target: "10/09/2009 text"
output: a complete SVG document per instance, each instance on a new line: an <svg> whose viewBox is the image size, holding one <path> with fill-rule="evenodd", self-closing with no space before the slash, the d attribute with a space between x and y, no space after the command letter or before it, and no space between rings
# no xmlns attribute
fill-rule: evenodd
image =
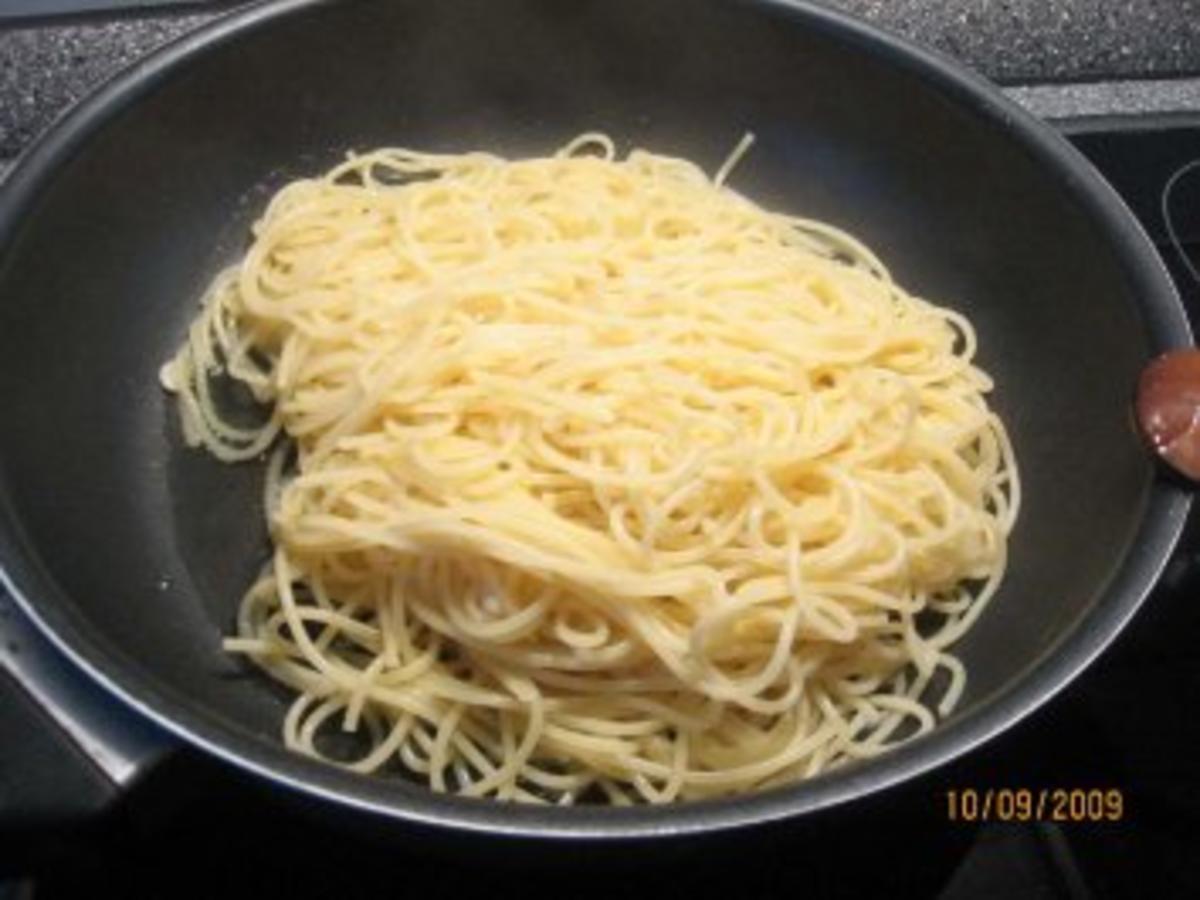
<svg viewBox="0 0 1200 900"><path fill-rule="evenodd" d="M954 822L1041 822L1064 823L1117 822L1125 819L1126 807L1123 792L1117 788L983 788L948 789L945 793L947 819Z"/></svg>

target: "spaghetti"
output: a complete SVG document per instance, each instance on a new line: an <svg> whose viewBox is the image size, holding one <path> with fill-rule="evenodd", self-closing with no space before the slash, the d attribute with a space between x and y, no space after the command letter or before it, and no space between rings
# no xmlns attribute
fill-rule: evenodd
<svg viewBox="0 0 1200 900"><path fill-rule="evenodd" d="M765 211L723 185L746 140L715 179L685 160L635 150L620 159L608 137L589 133L548 158L509 161L487 154L437 155L390 148L352 157L324 176L287 184L267 206L243 260L216 278L179 354L163 368L162 383L177 396L187 440L230 462L270 453L265 502L275 552L225 643L296 693L282 728L287 746L359 771L402 768L439 791L533 802L659 803L746 791L812 776L929 730L961 697L966 672L948 649L978 618L1000 581L1019 500L1017 470L1003 425L986 404L991 380L972 364L975 334L965 318L906 293L865 246L829 225ZM263 425L233 424L211 390L215 377L239 381L272 411ZM355 735L356 757L337 740Z"/></svg>

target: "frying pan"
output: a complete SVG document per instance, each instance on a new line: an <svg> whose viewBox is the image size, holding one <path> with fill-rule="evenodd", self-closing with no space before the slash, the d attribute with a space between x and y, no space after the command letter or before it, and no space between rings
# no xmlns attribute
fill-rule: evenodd
<svg viewBox="0 0 1200 900"><path fill-rule="evenodd" d="M805 815L883 792L970 750L1013 725L1070 681L1112 640L1154 584L1187 518L1188 491L1158 476L1129 423L1129 398L1142 366L1159 351L1192 343L1188 323L1156 252L1113 192L1064 141L952 62L823 8L785 0L455 0L451 2L279 0L228 16L132 68L73 111L23 158L0 197L0 559L7 591L46 637L131 716L266 780L338 807L489 835L616 838L693 834ZM268 551L259 503L261 465L226 466L183 446L173 408L158 386L156 370L178 345L208 279L243 250L246 229L272 191L289 179L323 170L348 149L397 144L440 150L482 148L513 155L544 152L591 128L713 168L747 129L759 139L733 180L737 189L767 205L830 221L855 233L890 263L903 285L969 315L979 331L981 364L996 378L995 407L1009 425L1023 474L1026 502L1012 542L1010 571L991 608L958 648L970 676L960 709L932 733L881 757L800 784L740 798L651 809L530 809L443 797L403 780L357 776L284 751L278 733L287 698L220 648L241 595Z"/></svg>

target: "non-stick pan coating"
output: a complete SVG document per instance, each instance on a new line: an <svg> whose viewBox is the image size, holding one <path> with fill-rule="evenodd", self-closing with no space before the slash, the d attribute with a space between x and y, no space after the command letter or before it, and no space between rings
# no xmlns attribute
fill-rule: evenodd
<svg viewBox="0 0 1200 900"><path fill-rule="evenodd" d="M1190 340L1180 307L1152 249L1118 201L1073 151L974 79L830 13L778 3L681 0L466 0L364 3L281 3L231 19L124 77L33 151L0 203L0 386L4 521L0 557L21 599L74 657L138 707L199 743L284 781L398 815L482 829L609 834L718 827L820 807L882 787L968 748L1043 700L1108 640L1147 590L1175 539L1188 500L1156 480L1128 422L1128 398L1139 368L1158 348ZM345 149L394 144L430 149L541 153L590 128L714 168L747 129L758 139L733 179L734 187L769 206L827 220L862 237L912 291L966 313L979 329L980 361L997 379L994 404L1011 429L1026 489L1004 589L959 650L970 674L967 694L951 724L879 762L815 783L745 800L664 810L509 810L436 798L422 788L351 776L283 752L278 731L286 697L219 649L241 595L265 557L258 465L226 466L181 445L174 411L158 386L157 369L179 343L205 282L243 249L246 228L274 187L329 166Z"/></svg>

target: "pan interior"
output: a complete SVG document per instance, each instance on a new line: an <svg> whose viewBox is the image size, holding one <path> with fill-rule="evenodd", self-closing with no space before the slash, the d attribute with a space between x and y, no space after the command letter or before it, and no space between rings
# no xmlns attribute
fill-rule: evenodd
<svg viewBox="0 0 1200 900"><path fill-rule="evenodd" d="M291 178L320 171L348 149L391 144L438 150L486 149L506 154L546 152L582 130L604 129L620 143L688 157L712 171L747 129L758 141L735 175L734 187L769 206L833 222L865 240L911 291L969 315L979 331L981 364L996 378L995 406L1011 429L1025 484L1025 505L1012 543L1010 573L992 608L960 647L970 683L958 716L979 708L1100 607L1143 515L1152 475L1126 420L1129 389L1152 346L1123 260L1059 174L1025 148L1012 128L865 41L766 4L617 0L422 3L371 0L312 7L226 41L172 69L139 99L105 120L52 177L0 251L0 394L4 399L3 463L9 507L59 593L41 597L65 631L86 636L94 662L108 672L148 675L178 708L232 739L275 746L285 697L219 650L242 593L266 557L258 465L225 466L184 447L156 371L178 345L208 279L243 250L246 230L272 190Z"/></svg>

